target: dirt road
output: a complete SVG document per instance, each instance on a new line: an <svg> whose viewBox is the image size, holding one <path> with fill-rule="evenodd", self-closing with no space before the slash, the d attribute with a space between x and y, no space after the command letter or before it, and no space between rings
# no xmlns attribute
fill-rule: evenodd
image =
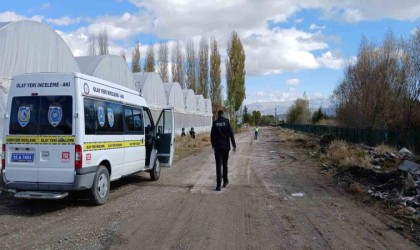
<svg viewBox="0 0 420 250"><path fill-rule="evenodd" d="M336 187L331 177L322 174L305 156L278 139L277 129L262 129L262 135L258 141L253 141L251 131L237 135L238 150L230 159L230 185L220 192L215 192L215 166L211 148L182 160L169 169L164 169L158 182L150 182L146 173L113 183L110 199L103 207L93 207L82 199L72 198L56 202L46 201L24 202L6 199L0 200L0 249L32 248L137 249L364 249L418 249L418 247L395 231L393 220L357 203Z"/></svg>

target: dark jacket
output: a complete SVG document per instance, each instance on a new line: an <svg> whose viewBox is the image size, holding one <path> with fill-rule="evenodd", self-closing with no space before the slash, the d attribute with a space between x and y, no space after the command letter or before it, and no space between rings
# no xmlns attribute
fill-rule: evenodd
<svg viewBox="0 0 420 250"><path fill-rule="evenodd" d="M211 139L212 147L216 149L229 150L230 150L230 141L235 149L236 145L234 135L229 120L222 117L220 117L215 121L214 121L212 126L211 133Z"/></svg>

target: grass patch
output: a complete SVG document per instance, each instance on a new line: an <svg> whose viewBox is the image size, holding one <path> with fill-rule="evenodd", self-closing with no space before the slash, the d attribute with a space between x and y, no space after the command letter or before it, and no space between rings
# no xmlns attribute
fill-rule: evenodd
<svg viewBox="0 0 420 250"><path fill-rule="evenodd" d="M356 166L368 169L371 168L370 158L366 152L362 149L356 146L350 145L344 141L340 140L336 140L331 143L327 149L327 153L321 157L322 162L342 168L348 168L354 166Z"/></svg>
<svg viewBox="0 0 420 250"><path fill-rule="evenodd" d="M189 136L182 137L177 135L176 140L175 151L174 160L175 162L182 159L189 155L193 154L200 151L205 148L211 145L210 136L210 134L197 134L195 139L193 139Z"/></svg>
<svg viewBox="0 0 420 250"><path fill-rule="evenodd" d="M397 152L398 152L396 148L390 146L388 145L382 144L380 145L375 147L374 150L375 152L379 154L392 153L397 154Z"/></svg>

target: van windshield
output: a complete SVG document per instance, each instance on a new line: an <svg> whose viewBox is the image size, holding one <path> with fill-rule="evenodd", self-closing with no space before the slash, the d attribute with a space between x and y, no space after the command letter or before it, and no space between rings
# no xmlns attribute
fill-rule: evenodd
<svg viewBox="0 0 420 250"><path fill-rule="evenodd" d="M73 108L72 96L26 96L24 97L14 97L12 100L12 104L10 116L10 123L9 134L38 135L36 134L47 135L72 135L72 106Z"/></svg>

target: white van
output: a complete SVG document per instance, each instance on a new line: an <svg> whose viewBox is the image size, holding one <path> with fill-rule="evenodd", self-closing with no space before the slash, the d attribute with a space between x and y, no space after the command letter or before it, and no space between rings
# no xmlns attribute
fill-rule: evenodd
<svg viewBox="0 0 420 250"><path fill-rule="evenodd" d="M152 180L158 180L160 175L160 167L172 165L174 149L174 117L172 109L163 109L157 124L155 124L145 99L137 92L119 85L79 73L34 73L18 75L13 78L8 100L5 118L2 152L1 186L5 189L14 192L16 198L39 199L59 199L67 196L70 191L89 190L91 200L97 205L105 204L110 190L110 182L142 171L148 171Z"/></svg>

